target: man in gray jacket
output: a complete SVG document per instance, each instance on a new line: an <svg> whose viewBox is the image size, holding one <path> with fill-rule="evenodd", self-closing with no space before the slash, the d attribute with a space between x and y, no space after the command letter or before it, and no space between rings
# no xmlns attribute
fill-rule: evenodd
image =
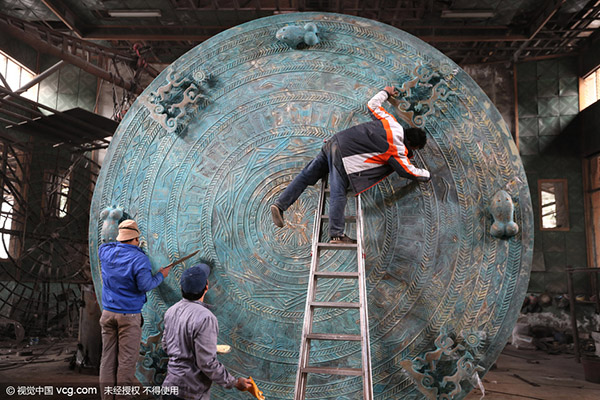
<svg viewBox="0 0 600 400"><path fill-rule="evenodd" d="M213 382L229 389L234 387L241 391L249 389L251 385L250 380L242 377L235 379L217 359L217 347L218 325L217 319L204 302L204 296L208 287L209 266L205 264L198 264L184 271L180 281L183 299L178 302L168 309L164 317L164 329L162 341L162 345L169 358L167 375L163 383L163 387L177 388L177 395L164 396L164 400L210 400L210 387Z"/></svg>

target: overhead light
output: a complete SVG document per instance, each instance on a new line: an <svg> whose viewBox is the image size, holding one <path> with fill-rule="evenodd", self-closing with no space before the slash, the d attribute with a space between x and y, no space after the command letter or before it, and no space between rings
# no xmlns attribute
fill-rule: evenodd
<svg viewBox="0 0 600 400"><path fill-rule="evenodd" d="M121 18L136 18L157 17L162 17L161 10L108 10L107 12L110 17Z"/></svg>
<svg viewBox="0 0 600 400"><path fill-rule="evenodd" d="M441 18L478 18L480 19L485 18L490 18L495 16L495 13L493 11L479 10L442 10Z"/></svg>

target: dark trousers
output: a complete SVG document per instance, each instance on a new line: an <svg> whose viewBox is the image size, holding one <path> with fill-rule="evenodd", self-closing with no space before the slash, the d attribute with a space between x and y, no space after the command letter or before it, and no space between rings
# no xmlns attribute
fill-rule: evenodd
<svg viewBox="0 0 600 400"><path fill-rule="evenodd" d="M345 222L345 208L347 200L347 192L349 185L348 177L344 171L340 172L334 163L336 153L339 149L335 140L330 140L323 147L320 152L300 173L281 194L274 204L284 211L287 210L298 198L309 185L314 185L320 180L329 174L329 187L330 191L329 208L329 232L331 237L342 236L344 232Z"/></svg>

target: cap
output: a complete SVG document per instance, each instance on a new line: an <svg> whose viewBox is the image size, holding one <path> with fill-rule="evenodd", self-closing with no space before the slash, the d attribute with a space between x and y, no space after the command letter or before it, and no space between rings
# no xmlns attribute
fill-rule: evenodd
<svg viewBox="0 0 600 400"><path fill-rule="evenodd" d="M182 274L180 281L182 291L192 294L198 294L203 292L206 286L208 277L210 273L210 268L207 264L201 263L190 268L185 270Z"/></svg>

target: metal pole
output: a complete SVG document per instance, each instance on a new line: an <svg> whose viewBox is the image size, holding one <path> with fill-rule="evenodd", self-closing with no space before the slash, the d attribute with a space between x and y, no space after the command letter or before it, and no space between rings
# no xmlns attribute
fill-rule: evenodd
<svg viewBox="0 0 600 400"><path fill-rule="evenodd" d="M593 285L595 289L595 294L596 300L595 298L596 313L600 313L600 290L598 286L599 282L598 277L598 270L595 270L593 274Z"/></svg>
<svg viewBox="0 0 600 400"><path fill-rule="evenodd" d="M29 45L35 49L41 52L52 55L80 68L85 71L100 78L108 81L129 91L131 91L138 95L142 93L142 88L131 81L126 81L120 77L114 75L110 72L98 67L95 65L86 61L81 58L55 46L45 42L38 37L14 26L8 24L0 20L0 29L12 36Z"/></svg>
<svg viewBox="0 0 600 400"><path fill-rule="evenodd" d="M3 85L9 90L11 90L11 89L3 74L1 72L0 75L0 80L1 80Z"/></svg>
<svg viewBox="0 0 600 400"><path fill-rule="evenodd" d="M38 83L42 81L51 75L65 65L66 63L65 61L61 60L41 73L35 76L31 81L14 91L14 93L19 94L23 93ZM4 98L5 99L9 97L7 94Z"/></svg>
<svg viewBox="0 0 600 400"><path fill-rule="evenodd" d="M580 364L580 352L579 345L577 324L575 310L575 302L573 285L572 278L572 272L568 266L567 271L567 275L568 291L570 307L570 316L573 334L574 347L576 360Z"/></svg>

